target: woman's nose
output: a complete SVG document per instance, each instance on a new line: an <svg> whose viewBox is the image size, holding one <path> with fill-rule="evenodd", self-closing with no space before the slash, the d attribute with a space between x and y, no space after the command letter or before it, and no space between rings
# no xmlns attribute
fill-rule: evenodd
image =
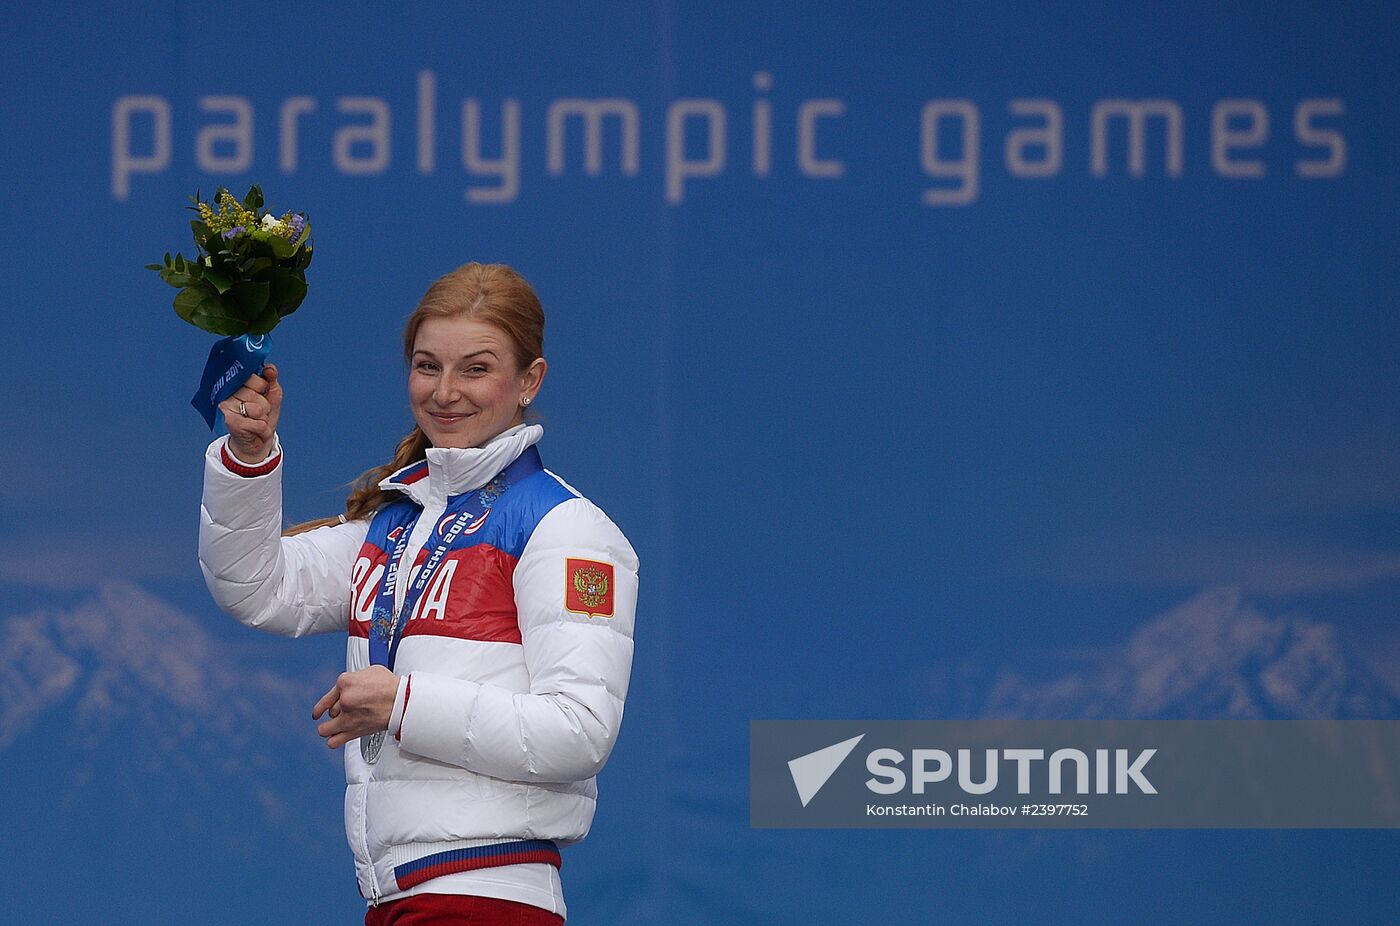
<svg viewBox="0 0 1400 926"><path fill-rule="evenodd" d="M449 373L445 373L439 377L433 393L435 402L440 406L448 405L457 398L460 393L456 386L454 377Z"/></svg>

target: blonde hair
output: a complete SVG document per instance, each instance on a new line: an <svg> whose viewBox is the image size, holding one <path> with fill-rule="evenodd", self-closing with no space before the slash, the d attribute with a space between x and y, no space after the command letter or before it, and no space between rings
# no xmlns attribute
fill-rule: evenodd
<svg viewBox="0 0 1400 926"><path fill-rule="evenodd" d="M470 262L434 281L407 320L403 342L405 363L410 362L418 329L427 318L468 316L493 325L506 336L511 346L517 371L523 370L536 358L543 357L544 316L538 297L528 282L508 265ZM283 531L286 537L320 527L368 517L381 507L401 497L397 492L388 492L377 486L380 481L400 469L425 458L430 441L417 424L400 440L391 461L364 472L351 483L344 514L300 523Z"/></svg>

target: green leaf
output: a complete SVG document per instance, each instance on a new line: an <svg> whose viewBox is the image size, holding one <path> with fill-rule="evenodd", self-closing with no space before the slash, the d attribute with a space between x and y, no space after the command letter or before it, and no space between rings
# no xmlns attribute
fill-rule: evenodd
<svg viewBox="0 0 1400 926"><path fill-rule="evenodd" d="M175 312L183 319L209 332L225 336L242 334L247 331L247 320L241 317L216 293L203 282L186 288L174 298Z"/></svg>
<svg viewBox="0 0 1400 926"><path fill-rule="evenodd" d="M243 200L243 204L246 209L255 212L263 207L264 200L263 193L259 185L253 185Z"/></svg>
<svg viewBox="0 0 1400 926"><path fill-rule="evenodd" d="M160 274L162 279L169 285L178 289L183 289L191 284L191 280L188 274L180 273L170 268L161 268Z"/></svg>
<svg viewBox="0 0 1400 926"><path fill-rule="evenodd" d="M182 289L173 300L173 306L176 313L183 321L193 323L192 317L195 306L200 298L198 294L192 294L190 289Z"/></svg>
<svg viewBox="0 0 1400 926"><path fill-rule="evenodd" d="M202 274L203 278L211 284L219 294L223 294L227 292L233 284L229 277L218 271L212 268L205 268Z"/></svg>
<svg viewBox="0 0 1400 926"><path fill-rule="evenodd" d="M265 278L269 284L269 305L276 306L281 304L287 292L288 281L292 275L290 271L280 266L270 271Z"/></svg>
<svg viewBox="0 0 1400 926"><path fill-rule="evenodd" d="M265 282L241 282L232 287L229 293L241 311L245 319L253 319L260 315L267 307L270 290L269 284Z"/></svg>
<svg viewBox="0 0 1400 926"><path fill-rule="evenodd" d="M297 245L290 241L284 238L272 236L266 242L269 247L278 260L285 260L292 257L295 253L297 249Z"/></svg>
<svg viewBox="0 0 1400 926"><path fill-rule="evenodd" d="M278 310L283 317L294 312L305 299L307 292L307 285L304 280L294 276L283 301L279 306Z"/></svg>
<svg viewBox="0 0 1400 926"><path fill-rule="evenodd" d="M268 306L261 314L250 323L248 333L253 334L264 334L273 330L281 317L273 306Z"/></svg>
<svg viewBox="0 0 1400 926"><path fill-rule="evenodd" d="M203 307L205 303L212 299L218 301L218 296L210 290L206 289L202 283L195 283L183 288L174 298L173 306L177 314L186 321L192 321L195 312Z"/></svg>
<svg viewBox="0 0 1400 926"><path fill-rule="evenodd" d="M177 314L185 321L190 321L192 314L201 301L207 297L207 293L199 286L185 287L176 296L173 301L173 306Z"/></svg>
<svg viewBox="0 0 1400 926"><path fill-rule="evenodd" d="M248 323L243 319L223 314L221 308L206 312L207 303L194 313L191 322L201 329L223 336L234 336L248 333Z"/></svg>
<svg viewBox="0 0 1400 926"><path fill-rule="evenodd" d="M305 281L295 272L280 267L272 277L269 305L275 308L280 316L288 315L298 306L305 297L307 289Z"/></svg>
<svg viewBox="0 0 1400 926"><path fill-rule="evenodd" d="M164 269L164 266L161 264L149 264L144 266L144 268L149 270L160 271Z"/></svg>
<svg viewBox="0 0 1400 926"><path fill-rule="evenodd" d="M245 278L255 278L276 265L271 258L260 256L247 259L239 264L240 271Z"/></svg>

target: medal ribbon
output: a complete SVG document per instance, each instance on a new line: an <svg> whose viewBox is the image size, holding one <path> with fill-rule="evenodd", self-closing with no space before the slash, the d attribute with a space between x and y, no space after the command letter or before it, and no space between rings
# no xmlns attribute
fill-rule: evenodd
<svg viewBox="0 0 1400 926"><path fill-rule="evenodd" d="M393 605L398 570L418 517L407 524L390 554L384 576L373 607L369 637L369 652L371 665L384 665L392 670L404 626L452 545L469 525L485 518L496 501L514 484L543 468L537 448L530 446L519 457L483 487L464 493L453 521L438 541L407 590L402 606L396 611Z"/></svg>

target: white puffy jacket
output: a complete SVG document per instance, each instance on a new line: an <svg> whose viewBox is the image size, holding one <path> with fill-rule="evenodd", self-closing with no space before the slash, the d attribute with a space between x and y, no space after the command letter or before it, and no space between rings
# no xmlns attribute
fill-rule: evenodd
<svg viewBox="0 0 1400 926"><path fill-rule="evenodd" d="M617 737L630 673L638 562L630 543L602 511L546 470L532 484L532 506L498 504L500 526L510 525L496 545L480 544L454 564L455 547L418 602L401 639L393 669L401 679L388 739L376 764L365 764L356 742L346 747L345 821L361 891L372 903L423 890L503 896L563 911L562 898L551 900L530 889L511 891L508 878L472 884L483 855L506 852L499 863L540 863L539 847L566 846L586 836L595 808L597 775ZM380 482L414 502L381 508L372 520L352 521L282 538L280 444L260 467L243 467L225 452L223 437L208 445L199 535L199 561L211 593L219 606L250 627L291 636L348 630L347 671L368 667L368 616L384 570L384 531L392 513L405 527L417 515L402 563L416 564L454 496L479 489L538 440L543 430L534 425L512 428L480 449L429 448L426 459ZM579 569L610 571L605 605L592 587L579 599ZM394 604L399 607L416 568L400 568Z"/></svg>

